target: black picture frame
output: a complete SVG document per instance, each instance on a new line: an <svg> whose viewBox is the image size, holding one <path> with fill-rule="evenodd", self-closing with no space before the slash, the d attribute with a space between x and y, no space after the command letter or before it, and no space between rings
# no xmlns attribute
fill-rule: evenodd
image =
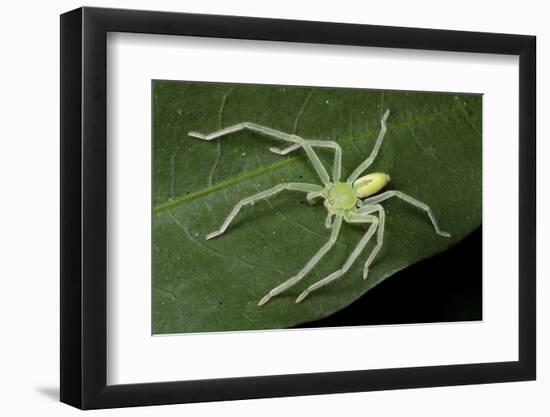
<svg viewBox="0 0 550 417"><path fill-rule="evenodd" d="M61 401L82 409L89 409L335 393L533 380L536 376L536 287L535 283L536 213L536 90L536 38L532 36L273 19L96 8L84 7L61 15L61 337ZM505 362L265 376L118 385L107 385L107 180L106 41L108 32L121 32L312 43L515 55L519 56L519 288L519 361Z"/></svg>

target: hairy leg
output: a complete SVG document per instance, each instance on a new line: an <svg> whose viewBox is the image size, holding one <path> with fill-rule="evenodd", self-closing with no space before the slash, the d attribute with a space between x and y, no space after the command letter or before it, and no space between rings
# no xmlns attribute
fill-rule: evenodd
<svg viewBox="0 0 550 417"><path fill-rule="evenodd" d="M333 214L329 212L328 211L325 221L325 226L328 230L329 229L332 227L332 220Z"/></svg>
<svg viewBox="0 0 550 417"><path fill-rule="evenodd" d="M382 143L387 129L386 125L386 121L389 115L390 111L388 109L383 116L381 120L381 129L378 138L377 138L373 149L369 157L356 168L347 180L348 183L352 183L373 163L377 155Z"/></svg>
<svg viewBox="0 0 550 417"><path fill-rule="evenodd" d="M374 260L381 248L383 244L385 221L385 211L382 206L378 204L373 204L375 205L364 206L356 211L360 214L365 214L375 212L373 211L378 211L378 218L379 222L377 234L377 243L375 247L369 256L365 264L363 272L363 278L366 280L368 276L369 268L371 264Z"/></svg>
<svg viewBox="0 0 550 417"><path fill-rule="evenodd" d="M325 189L322 190L324 191L318 192L312 192L307 194L306 198L308 203L310 204L314 204L316 199L324 196L325 194Z"/></svg>
<svg viewBox="0 0 550 417"><path fill-rule="evenodd" d="M360 215L358 214L351 214L345 217L346 222L355 223L371 223L371 225L363 237L357 245L342 267L342 268L336 271L308 287L304 292L302 292L296 300L296 304L302 301L312 292L336 280L346 273L359 255L362 252L372 236L375 232L379 222L376 216L365 214Z"/></svg>
<svg viewBox="0 0 550 417"><path fill-rule="evenodd" d="M333 182L337 182L340 181L341 173L341 167L342 153L340 145L336 142L332 141L314 140L306 140L306 143L313 147L322 147L334 149L335 152L333 168ZM298 149L301 147L301 144L293 144L286 148L282 149L275 147L271 147L270 150L272 152L281 155L285 155Z"/></svg>
<svg viewBox="0 0 550 417"><path fill-rule="evenodd" d="M335 220L332 226L332 230L330 238L319 250L294 277L292 277L278 286L272 289L267 295L262 298L258 304L260 306L266 303L273 297L281 293L297 283L309 272L332 247L335 243L341 227L342 221L342 216L337 214Z"/></svg>
<svg viewBox="0 0 550 417"><path fill-rule="evenodd" d="M282 183L269 189L243 199L236 204L219 229L206 236L207 240L211 239L225 232L225 231L229 225L237 215L242 207L256 202L256 201L268 198L284 190L291 190L305 192L309 192L318 191L324 187L312 184L300 183Z"/></svg>
<svg viewBox="0 0 550 417"><path fill-rule="evenodd" d="M284 141L293 143L303 147L321 180L327 186L330 182L330 178L326 170L312 147L308 144L306 140L296 135L286 133L251 122L243 122L238 124L224 128L209 134L204 134L192 131L187 133L188 135L199 139L209 141L242 130L249 130Z"/></svg>
<svg viewBox="0 0 550 417"><path fill-rule="evenodd" d="M431 221L434 228L437 234L444 237L451 237L450 233L440 230L439 226L431 209L428 205L400 191L387 191L383 193L363 200L363 204L375 204L395 196L420 209L426 212Z"/></svg>

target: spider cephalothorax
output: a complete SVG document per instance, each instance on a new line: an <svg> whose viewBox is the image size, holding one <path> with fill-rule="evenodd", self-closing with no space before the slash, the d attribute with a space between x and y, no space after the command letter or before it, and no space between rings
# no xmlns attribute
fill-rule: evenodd
<svg viewBox="0 0 550 417"><path fill-rule="evenodd" d="M383 173L372 173L360 176L370 166L376 157L386 132L386 120L389 115L389 109L381 119L381 130L369 157L355 169L345 182L340 181L341 173L341 148L335 141L309 140L250 122L243 122L206 135L195 132L189 132L190 136L208 141L244 129L248 129L292 144L285 149L269 148L274 153L285 155L300 148L304 149L323 185L295 182L279 184L269 189L243 199L236 204L219 229L207 235L206 239L214 238L224 232L243 206L249 205L259 200L267 198L284 190L293 190L307 193L308 202L313 202L317 198L323 198L327 214L325 225L332 231L329 239L295 276L290 278L271 290L258 302L260 306L297 283L314 267L336 242L343 221L350 223L365 223L370 225L366 233L340 269L311 285L297 297L296 302L300 302L311 292L341 277L350 267L365 247L372 236L377 232L377 242L365 264L363 274L365 280L368 275L369 267L383 244L385 217L385 211L379 203L387 199L395 196L427 212L437 234L446 237L450 237L449 233L441 231L429 206L400 191L388 191L378 194L390 180L390 175ZM314 147L330 148L335 151L334 163L331 178L315 152Z"/></svg>
<svg viewBox="0 0 550 417"><path fill-rule="evenodd" d="M360 201L355 193L351 184L339 182L331 185L327 191L324 204L328 211L332 214L342 213L346 210L349 210L357 206Z"/></svg>

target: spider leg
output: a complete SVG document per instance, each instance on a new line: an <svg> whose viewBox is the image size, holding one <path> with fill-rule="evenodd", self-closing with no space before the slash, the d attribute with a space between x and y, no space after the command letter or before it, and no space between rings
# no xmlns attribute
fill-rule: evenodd
<svg viewBox="0 0 550 417"><path fill-rule="evenodd" d="M368 204L375 204L395 196L420 209L426 212L431 221L434 228L437 234L444 237L451 237L451 234L445 231L440 230L439 226L431 209L428 205L400 191L387 191L383 193L363 200L363 203Z"/></svg>
<svg viewBox="0 0 550 417"><path fill-rule="evenodd" d="M284 190L290 190L308 192L318 191L324 189L321 186L312 184L300 183L282 183L271 188L240 200L234 207L219 229L207 235L206 240L211 239L225 232L225 231L229 225L237 215L242 207L247 205L254 204L256 201L268 198Z"/></svg>
<svg viewBox="0 0 550 417"><path fill-rule="evenodd" d="M273 297L283 292L301 280L320 260L332 247L335 243L341 227L342 221L342 216L337 214L334 223L333 222L330 238L307 263L297 274L279 285L268 292L268 294L262 298L257 306L261 306L269 301Z"/></svg>
<svg viewBox="0 0 550 417"><path fill-rule="evenodd" d="M325 190L324 190L320 192L311 192L307 194L306 198L308 203L310 204L314 204L316 199L323 196Z"/></svg>
<svg viewBox="0 0 550 417"><path fill-rule="evenodd" d="M286 148L282 149L277 147L270 147L269 150L274 153L280 155L285 156L290 153L296 150L301 148L301 144L296 143L296 144L291 145Z"/></svg>
<svg viewBox="0 0 550 417"><path fill-rule="evenodd" d="M366 280L368 276L369 268L371 264L374 260L381 248L383 244L385 221L385 211L381 205L377 204L372 205L364 206L357 210L356 213L361 214L366 214L371 213L374 211L378 211L378 218L379 222L377 234L377 242L375 247L369 256L364 266L363 274L363 278Z"/></svg>
<svg viewBox="0 0 550 417"><path fill-rule="evenodd" d="M341 169L342 151L340 145L336 142L332 141L314 140L306 140L306 143L313 147L318 147L331 148L335 150L334 162L333 167L333 182L339 182L341 175ZM282 149L275 147L270 147L269 150L274 153L281 155L285 155L298 149L301 147L301 144L293 144L286 148Z"/></svg>
<svg viewBox="0 0 550 417"><path fill-rule="evenodd" d="M342 267L342 268L336 271L324 278L311 285L303 292L299 296L296 300L296 304L302 301L312 292L330 283L339 278L346 273L359 255L363 250L378 227L379 221L377 217L372 215L351 213L345 216L345 221L352 223L371 223L371 225L365 234L355 248Z"/></svg>
<svg viewBox="0 0 550 417"><path fill-rule="evenodd" d="M386 125L386 121L390 112L388 108L384 114L381 120L381 129L378 138L377 138L373 149L369 157L363 162L355 169L347 180L348 183L352 183L373 163L377 155L382 143L387 129Z"/></svg>
<svg viewBox="0 0 550 417"><path fill-rule="evenodd" d="M192 131L188 132L188 135L199 139L209 141L238 131L247 129L268 136L284 141L293 143L303 147L321 180L326 185L330 184L330 178L322 163L313 149L307 142L306 140L296 135L286 133L251 122L244 122L227 127L209 134L204 134Z"/></svg>
<svg viewBox="0 0 550 417"><path fill-rule="evenodd" d="M325 226L328 230L329 229L332 227L332 220L333 214L329 212L328 211L325 221Z"/></svg>

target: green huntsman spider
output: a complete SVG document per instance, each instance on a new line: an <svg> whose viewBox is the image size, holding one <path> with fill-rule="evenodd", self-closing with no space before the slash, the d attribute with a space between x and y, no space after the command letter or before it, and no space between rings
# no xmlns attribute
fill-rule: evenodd
<svg viewBox="0 0 550 417"><path fill-rule="evenodd" d="M397 197L426 212L437 234L444 237L450 237L449 233L440 230L431 208L426 204L400 191L392 190L376 195L391 180L387 173L371 173L360 177L376 158L386 132L386 121L389 115L388 109L381 119L381 129L370 156L355 169L344 183L341 179L341 160L342 154L340 145L334 141L314 140L307 140L299 136L282 132L251 122L243 122L206 135L195 132L188 132L189 136L208 141L242 130L246 129L292 144L286 148L282 149L271 147L270 151L280 155L285 155L298 149L303 148L324 186L313 184L292 182L279 184L269 189L243 199L236 204L219 229L207 235L206 240L211 239L224 233L229 225L239 212L242 207L270 197L284 190L291 190L307 193L308 202L313 203L316 198L323 198L327 214L325 225L331 232L329 239L295 276L288 279L268 292L258 303L260 307L273 297L285 291L299 282L314 267L336 242L343 221L350 223L366 223L371 225L341 268L311 285L297 297L296 303L300 303L312 292L334 281L345 274L366 246L372 236L378 231L376 245L364 265L363 278L367 278L370 266L383 244L385 217L384 208L379 203L391 197ZM335 151L332 180L314 150L315 147L324 148L331 148Z"/></svg>

